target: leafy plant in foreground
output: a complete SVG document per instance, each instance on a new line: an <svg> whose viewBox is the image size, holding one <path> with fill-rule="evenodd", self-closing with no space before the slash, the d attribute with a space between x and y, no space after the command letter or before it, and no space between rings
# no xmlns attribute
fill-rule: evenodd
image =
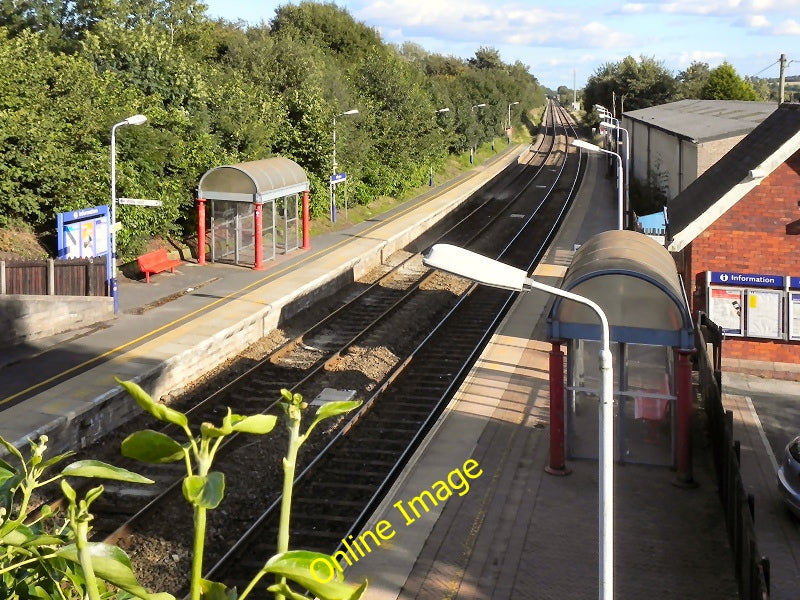
<svg viewBox="0 0 800 600"><path fill-rule="evenodd" d="M316 425L328 418L348 412L359 406L360 402L332 402L322 406L304 434L299 431L303 411L307 406L300 395L283 390L281 406L286 414L290 438L287 456L283 459L284 479L281 519L278 540L278 553L269 559L239 596L235 589L227 589L223 584L202 579L202 572L207 510L217 508L224 497L224 474L211 470L213 461L224 437L237 433L267 434L275 427L276 417L262 414L247 416L233 414L229 409L220 426L203 422L198 435L192 433L185 414L156 402L136 383L118 380L139 405L158 420L176 425L186 434L187 442L183 445L164 433L148 429L133 433L122 442L122 455L151 463L185 462L187 475L183 483L183 496L193 506L195 531L190 588L190 600L244 600L264 576L275 575L279 581L267 588L279 598L287 597L293 600L307 600L307 596L294 591L288 583L293 582L323 600L358 600L366 588L366 582L359 586L350 585L338 578L323 583L313 576L311 565L316 559L329 557L319 553L300 550L288 551L288 528L293 483L298 451Z"/></svg>
<svg viewBox="0 0 800 600"><path fill-rule="evenodd" d="M74 453L68 452L44 460L48 437L42 435L38 442L31 441L31 454L27 461L20 451L1 437L0 442L20 464L19 469L0 458L0 597L17 600L40 599L99 600L103 598L158 600L174 600L170 594L149 594L135 579L129 558L121 549L111 545L88 541L91 517L89 507L103 492L103 485L91 488L82 499L67 481L67 477L98 478L137 483L152 483L152 481L130 471L92 460L78 461L64 467L60 473L50 476L46 473ZM58 481L67 501L67 518L53 512L48 504L33 510L30 506L34 490Z"/></svg>

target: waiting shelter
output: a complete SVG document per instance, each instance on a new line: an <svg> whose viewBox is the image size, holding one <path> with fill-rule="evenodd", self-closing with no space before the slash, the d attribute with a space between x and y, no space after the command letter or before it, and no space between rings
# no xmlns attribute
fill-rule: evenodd
<svg viewBox="0 0 800 600"><path fill-rule="evenodd" d="M285 253L298 247L301 234L301 223L298 211L298 197L302 195L302 222L303 248L308 247L308 201L309 181L302 167L290 159L278 157L217 167L208 170L201 178L197 190L198 214L198 262L204 265L206 258L207 238L212 262L231 262L235 264L252 264L255 270L264 269L263 260L274 260L278 247ZM210 207L206 211L206 201Z"/></svg>
<svg viewBox="0 0 800 600"><path fill-rule="evenodd" d="M692 370L690 357L694 350L694 329L685 293L672 256L665 248L645 234L624 230L614 230L597 234L579 247L561 285L561 289L591 299L601 307L609 322L609 342L613 358L616 456L617 461L667 465L676 468L680 481L691 482L691 452ZM597 314L585 305L557 296L549 314L551 425L551 455L548 472L565 473L564 452L571 458L594 458L598 456L598 421L601 395L600 356L602 331ZM567 362L565 371L562 344L567 344Z"/></svg>

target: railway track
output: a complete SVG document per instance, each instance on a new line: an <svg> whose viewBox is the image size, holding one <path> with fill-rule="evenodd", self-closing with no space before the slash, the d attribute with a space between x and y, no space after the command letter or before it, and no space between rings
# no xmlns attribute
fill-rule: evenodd
<svg viewBox="0 0 800 600"><path fill-rule="evenodd" d="M356 416L333 423L305 447L295 493L292 546L332 553L343 538L359 529L465 375L514 298L511 293L472 286L463 280L424 268L419 252L436 242L458 244L529 270L547 246L569 206L581 169L579 154L568 145L575 132L557 106L551 104L541 134L523 158L467 202L448 222L428 233L365 282L360 282L340 298L341 306L279 347L187 412L192 423L219 422L229 406L237 414L274 413L281 388L290 389L311 400L326 389L350 390L365 403ZM280 426L266 438L231 437L215 469L228 473L248 473L228 479L225 503L210 516L207 549L209 577L239 586L255 573L250 557L260 566L274 551L275 507L279 504L280 460L287 442ZM141 581L151 589L183 594L190 553L191 514L179 491L183 473L170 464L146 469L139 463L127 466L159 482L146 496L129 488L108 489L103 504L94 504L97 536L122 547L131 555ZM360 365L375 358L381 364L366 374Z"/></svg>

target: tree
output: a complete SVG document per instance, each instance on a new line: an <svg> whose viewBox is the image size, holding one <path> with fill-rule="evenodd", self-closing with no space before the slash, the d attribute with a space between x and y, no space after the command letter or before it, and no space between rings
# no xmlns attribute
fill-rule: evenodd
<svg viewBox="0 0 800 600"><path fill-rule="evenodd" d="M708 80L702 88L700 96L704 99L714 99L756 101L758 97L753 87L739 76L732 65L727 62L723 62L720 66L710 71Z"/></svg>
<svg viewBox="0 0 800 600"><path fill-rule="evenodd" d="M677 79L679 96L686 99L700 99L703 86L705 85L708 80L710 73L710 67L706 62L693 61L685 71L679 72Z"/></svg>
<svg viewBox="0 0 800 600"><path fill-rule="evenodd" d="M665 68L661 62L649 57L640 57L639 61L629 56L617 63L607 63L600 67L588 80L584 92L584 100L587 107L599 104L611 109L618 103L617 109L633 110L655 106L673 101L677 93L677 85L672 73Z"/></svg>

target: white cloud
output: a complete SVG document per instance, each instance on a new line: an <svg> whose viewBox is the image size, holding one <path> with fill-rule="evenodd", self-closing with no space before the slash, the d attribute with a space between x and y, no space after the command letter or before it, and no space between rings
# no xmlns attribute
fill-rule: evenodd
<svg viewBox="0 0 800 600"><path fill-rule="evenodd" d="M771 23L765 16L761 15L752 15L745 17L744 22L745 26L750 28L757 29L764 29L770 27Z"/></svg>
<svg viewBox="0 0 800 600"><path fill-rule="evenodd" d="M687 67L694 62L703 62L708 64L712 67L722 63L726 57L724 53L716 51L706 51L697 50L680 54L677 59L677 64L682 67Z"/></svg>
<svg viewBox="0 0 800 600"><path fill-rule="evenodd" d="M773 29L773 33L777 35L783 35L800 36L800 23L794 19L787 19Z"/></svg>

